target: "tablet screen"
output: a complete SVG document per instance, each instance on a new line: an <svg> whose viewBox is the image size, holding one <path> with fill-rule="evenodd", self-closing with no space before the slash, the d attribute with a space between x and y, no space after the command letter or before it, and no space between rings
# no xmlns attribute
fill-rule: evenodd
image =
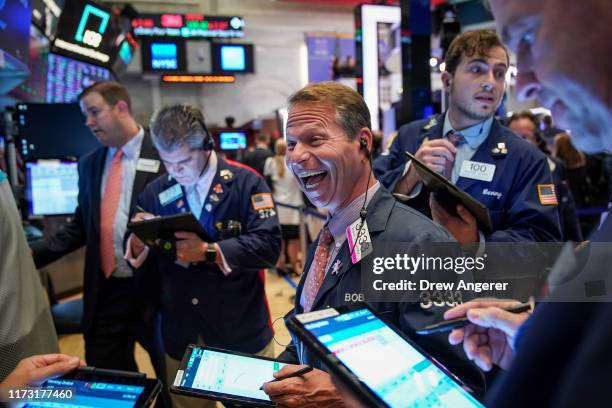
<svg viewBox="0 0 612 408"><path fill-rule="evenodd" d="M72 389L74 393L73 397L68 401L63 401L59 399L47 402L31 402L26 404L25 407L97 407L130 408L135 406L137 401L146 387L141 386L77 380L61 379L47 380L43 387L45 389Z"/></svg>
<svg viewBox="0 0 612 408"><path fill-rule="evenodd" d="M371 312L367 309L359 309L354 311L321 319L303 324L304 328L314 336L351 371L388 405L393 408L408 407L483 407L478 401L421 353Z"/></svg>
<svg viewBox="0 0 612 408"><path fill-rule="evenodd" d="M274 361L194 347L183 373L178 372L176 386L205 391L270 401L264 391L259 389L264 383L273 379L273 373L281 369L286 364Z"/></svg>

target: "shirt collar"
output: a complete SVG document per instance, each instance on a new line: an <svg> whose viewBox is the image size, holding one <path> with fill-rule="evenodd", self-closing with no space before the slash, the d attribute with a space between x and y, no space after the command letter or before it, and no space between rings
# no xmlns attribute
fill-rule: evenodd
<svg viewBox="0 0 612 408"><path fill-rule="evenodd" d="M144 138L144 129L140 126L138 133L127 142L121 148L125 157L130 160L137 158L140 154L140 150L142 142ZM109 154L111 158L116 154L117 149L113 147L109 147Z"/></svg>
<svg viewBox="0 0 612 408"><path fill-rule="evenodd" d="M335 242L337 245L343 243L346 238L346 228L359 218L361 210L364 204L364 200L366 193L364 193L358 197L342 209L332 216L328 216L328 220L327 224L333 237ZM368 189L367 194L367 199L365 203L366 208L380 187L380 183L377 181L373 186Z"/></svg>
<svg viewBox="0 0 612 408"><path fill-rule="evenodd" d="M467 128L460 131L455 130L452 126L449 119L448 110L445 115L443 130L444 137L445 138L449 131L453 130L463 136L468 144L473 149L477 149L488 136L493 122L493 115L484 121Z"/></svg>
<svg viewBox="0 0 612 408"><path fill-rule="evenodd" d="M209 162L205 171L195 184L193 188L197 188L199 193L206 194L208 190L212 180L216 174L218 161L217 156L214 150L210 152L210 157L208 160ZM206 191L202 190L206 189Z"/></svg>

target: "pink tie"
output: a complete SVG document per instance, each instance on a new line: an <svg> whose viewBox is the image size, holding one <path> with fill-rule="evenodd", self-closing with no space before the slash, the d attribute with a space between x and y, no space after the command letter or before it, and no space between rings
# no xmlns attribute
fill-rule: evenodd
<svg viewBox="0 0 612 408"><path fill-rule="evenodd" d="M328 227L326 225L321 232L313 259L313 267L311 273L308 274L304 290L304 296L305 300L304 305L304 312L310 312L317 294L324 280L327 262L329 257L329 246L333 240L333 237Z"/></svg>
<svg viewBox="0 0 612 408"><path fill-rule="evenodd" d="M465 139L463 135L454 131L455 130L450 130L446 135L448 140L455 146L459 146L465 143ZM447 179L451 180L453 167L454 163L454 159L453 161L447 161L445 166L444 175Z"/></svg>
<svg viewBox="0 0 612 408"><path fill-rule="evenodd" d="M116 267L116 262L114 250L113 229L116 214L121 194L121 186L122 172L121 159L124 153L119 149L115 154L112 160L100 208L100 252L101 268L107 279L111 276Z"/></svg>

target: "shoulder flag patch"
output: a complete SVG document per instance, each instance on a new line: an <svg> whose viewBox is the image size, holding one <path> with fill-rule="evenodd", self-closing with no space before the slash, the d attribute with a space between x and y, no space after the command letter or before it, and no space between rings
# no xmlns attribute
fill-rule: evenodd
<svg viewBox="0 0 612 408"><path fill-rule="evenodd" d="M537 187L538 192L539 200L542 205L557 205L558 203L554 184L538 184Z"/></svg>
<svg viewBox="0 0 612 408"><path fill-rule="evenodd" d="M269 193L258 193L260 194L255 194L251 196L251 200L254 211L258 211L263 209L274 208L274 203L272 199L272 195Z"/></svg>

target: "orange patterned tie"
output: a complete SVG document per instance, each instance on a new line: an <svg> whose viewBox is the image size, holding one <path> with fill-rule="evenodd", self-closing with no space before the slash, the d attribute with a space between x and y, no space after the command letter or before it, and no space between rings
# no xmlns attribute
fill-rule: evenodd
<svg viewBox="0 0 612 408"><path fill-rule="evenodd" d="M101 268L107 279L111 276L116 267L116 262L114 249L113 230L114 223L121 193L121 186L122 172L121 159L124 153L119 149L115 154L112 160L100 208L100 252Z"/></svg>
<svg viewBox="0 0 612 408"><path fill-rule="evenodd" d="M317 294L322 284L325 277L326 266L329 256L329 247L334 238L326 225L321 232L313 259L314 267L313 271L307 277L304 290L304 296L305 300L304 305L304 312L310 312Z"/></svg>

